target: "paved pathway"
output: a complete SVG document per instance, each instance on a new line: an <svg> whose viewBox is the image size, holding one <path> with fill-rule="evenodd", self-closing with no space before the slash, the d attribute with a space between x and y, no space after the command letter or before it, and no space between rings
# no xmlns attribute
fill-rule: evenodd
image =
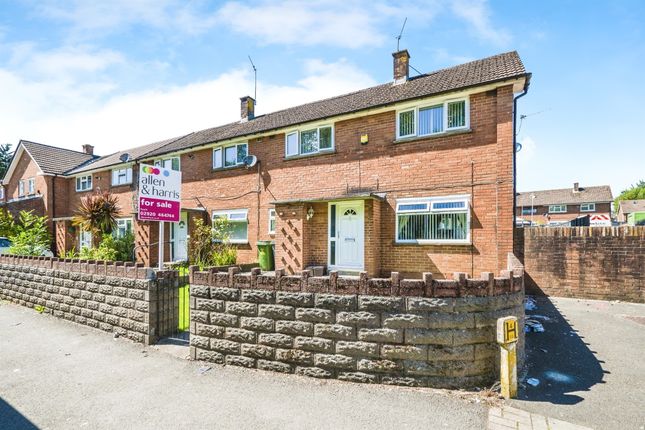
<svg viewBox="0 0 645 430"><path fill-rule="evenodd" d="M590 428L578 425L532 413L508 406L501 407L494 407L489 410L488 423L487 430L507 430L511 429L522 430L591 430Z"/></svg>
<svg viewBox="0 0 645 430"><path fill-rule="evenodd" d="M56 429L267 429L482 429L486 427L487 407L462 399L448 391L365 385L308 378L233 367L211 366L188 361L81 326L24 308L0 302L0 430L41 428Z"/></svg>

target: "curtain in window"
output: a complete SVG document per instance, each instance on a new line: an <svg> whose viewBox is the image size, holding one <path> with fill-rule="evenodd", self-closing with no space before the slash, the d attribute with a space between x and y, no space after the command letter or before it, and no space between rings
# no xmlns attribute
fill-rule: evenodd
<svg viewBox="0 0 645 430"><path fill-rule="evenodd" d="M403 112L399 113L399 136L406 136L413 135L415 132L414 120L415 114L415 110Z"/></svg>
<svg viewBox="0 0 645 430"><path fill-rule="evenodd" d="M443 131L443 105L419 109L419 135L424 135L441 132Z"/></svg>

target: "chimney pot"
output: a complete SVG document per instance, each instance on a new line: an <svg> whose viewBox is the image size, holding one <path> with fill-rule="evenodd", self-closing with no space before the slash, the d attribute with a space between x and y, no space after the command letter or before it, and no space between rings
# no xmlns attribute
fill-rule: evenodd
<svg viewBox="0 0 645 430"><path fill-rule="evenodd" d="M574 192L579 192L579 183L577 182L575 182L573 186Z"/></svg>
<svg viewBox="0 0 645 430"><path fill-rule="evenodd" d="M82 152L89 155L93 155L94 146L88 144L84 144L83 146L82 144Z"/></svg>
<svg viewBox="0 0 645 430"><path fill-rule="evenodd" d="M255 102L254 98L248 96L240 98L241 102L241 121L245 121L254 119L254 114Z"/></svg>
<svg viewBox="0 0 645 430"><path fill-rule="evenodd" d="M393 58L393 75L395 84L406 82L409 78L409 63L410 55L407 50L402 50L392 54Z"/></svg>

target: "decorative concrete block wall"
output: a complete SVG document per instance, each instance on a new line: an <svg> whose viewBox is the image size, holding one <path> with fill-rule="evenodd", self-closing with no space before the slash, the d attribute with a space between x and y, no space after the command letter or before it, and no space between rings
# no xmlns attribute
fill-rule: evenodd
<svg viewBox="0 0 645 430"><path fill-rule="evenodd" d="M177 289L177 271L158 271L129 264L73 260L60 260L56 258L34 257L22 257L2 255L0 259L0 298L43 311L68 320L116 334L144 344L154 343L157 338L176 327L176 322L169 322L169 315L176 314L175 305L168 297L173 297Z"/></svg>
<svg viewBox="0 0 645 430"><path fill-rule="evenodd" d="M365 272L358 277L312 276L306 271L298 276L286 276L281 272L262 275L257 268L250 273L238 273L234 268L225 273L191 271L191 358L200 360L323 378L336 378L349 381L435 387L468 387L489 385L495 380L499 352L495 340L495 325L498 318L510 315L523 319L523 279L521 273L506 272L498 279L487 273L480 279L468 279L463 273L455 274L455 280L435 280L427 273L422 280L401 280L396 273L388 279L367 278Z"/></svg>

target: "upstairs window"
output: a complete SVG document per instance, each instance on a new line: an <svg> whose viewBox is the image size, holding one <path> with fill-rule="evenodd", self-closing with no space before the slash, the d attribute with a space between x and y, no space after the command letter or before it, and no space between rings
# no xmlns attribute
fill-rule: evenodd
<svg viewBox="0 0 645 430"><path fill-rule="evenodd" d="M584 203L580 205L580 211L583 212L593 212L596 210L596 206L595 203Z"/></svg>
<svg viewBox="0 0 645 430"><path fill-rule="evenodd" d="M397 202L396 209L396 243L416 243L420 244L429 243L454 243L461 244L470 243L470 217L469 200L467 196L459 196L452 198L436 198L402 199Z"/></svg>
<svg viewBox="0 0 645 430"><path fill-rule="evenodd" d="M567 211L567 206L565 205L550 205L549 208L549 213L566 213Z"/></svg>
<svg viewBox="0 0 645 430"><path fill-rule="evenodd" d="M31 195L35 194L35 178L29 178L28 181L28 194Z"/></svg>
<svg viewBox="0 0 645 430"><path fill-rule="evenodd" d="M116 186L128 184L132 184L132 167L126 167L128 168L114 169L112 171L112 180L111 182L112 186Z"/></svg>
<svg viewBox="0 0 645 430"><path fill-rule="evenodd" d="M180 157L176 156L178 157L171 157L158 160L154 160L154 165L160 167L167 169L167 170L180 171Z"/></svg>
<svg viewBox="0 0 645 430"><path fill-rule="evenodd" d="M331 125L320 126L320 127L303 130L298 130L287 133L285 139L285 153L286 157L313 154L321 152L331 151L334 149L333 128Z"/></svg>
<svg viewBox="0 0 645 430"><path fill-rule="evenodd" d="M19 197L21 197L25 195L25 182L24 180L20 180L18 184L18 193Z"/></svg>
<svg viewBox="0 0 645 430"><path fill-rule="evenodd" d="M213 151L213 169L229 168L242 165L244 159L248 154L248 143L241 143L232 145L215 148Z"/></svg>
<svg viewBox="0 0 645 430"><path fill-rule="evenodd" d="M4 187L1 187L0 185L0 200L4 199Z"/></svg>
<svg viewBox="0 0 645 430"><path fill-rule="evenodd" d="M397 113L397 139L420 136L426 136L469 127L468 99L458 100L448 101L438 104L423 106L418 106L410 109L402 110Z"/></svg>
<svg viewBox="0 0 645 430"><path fill-rule="evenodd" d="M537 213L537 208L528 208L524 207L523 209L522 207L522 215L532 215Z"/></svg>
<svg viewBox="0 0 645 430"><path fill-rule="evenodd" d="M89 175L85 176L81 176L76 178L76 191L78 192L90 190L92 189L92 175Z"/></svg>
<svg viewBox="0 0 645 430"><path fill-rule="evenodd" d="M232 243L242 243L240 244L248 243L248 209L241 209L239 210L231 210L213 211L212 216L213 222L219 218L223 218L228 220L229 228L228 232L229 236L229 242Z"/></svg>

